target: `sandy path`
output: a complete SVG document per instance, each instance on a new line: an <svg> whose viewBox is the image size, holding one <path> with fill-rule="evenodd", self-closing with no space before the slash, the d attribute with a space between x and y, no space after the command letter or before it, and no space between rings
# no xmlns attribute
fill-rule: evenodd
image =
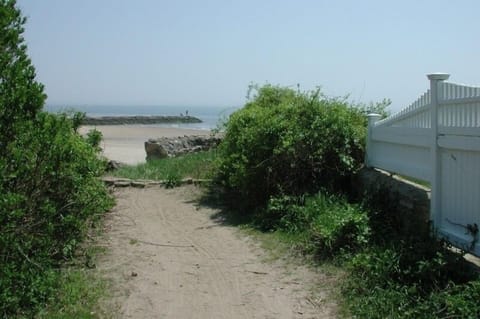
<svg viewBox="0 0 480 319"><path fill-rule="evenodd" d="M319 281L322 276L303 267L288 265L280 261L274 263L265 261L266 254L254 241L239 233L237 229L226 225L214 218L215 210L197 205L196 198L198 191L193 185L171 190L156 188L135 189L129 188L116 190L117 206L107 218L106 229L107 254L99 261L98 266L101 272L111 279L114 297L109 306L117 309L119 314L115 318L272 318L334 318L335 306L325 300L325 294L317 290L312 294L313 283Z"/></svg>

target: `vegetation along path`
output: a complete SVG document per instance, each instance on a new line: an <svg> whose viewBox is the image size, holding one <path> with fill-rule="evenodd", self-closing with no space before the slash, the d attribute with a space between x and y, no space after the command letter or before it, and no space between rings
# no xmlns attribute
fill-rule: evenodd
<svg viewBox="0 0 480 319"><path fill-rule="evenodd" d="M120 188L115 191L117 206L106 219L106 230L107 252L99 261L98 266L101 272L112 281L113 298L107 308L114 307L118 318L330 318L335 317L336 307L318 287L318 280L326 280L326 276L282 260L267 261L267 254L255 241L225 222L220 216L218 210L200 205L197 199L199 191L194 185L171 189L165 189L157 187L138 188Z"/></svg>

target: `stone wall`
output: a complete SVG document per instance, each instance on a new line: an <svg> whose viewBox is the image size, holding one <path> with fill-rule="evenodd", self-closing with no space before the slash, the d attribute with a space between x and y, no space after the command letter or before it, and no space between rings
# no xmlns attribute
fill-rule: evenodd
<svg viewBox="0 0 480 319"><path fill-rule="evenodd" d="M392 214L401 214L401 216L391 216L393 218L402 220L402 227L411 229L417 227L422 224L428 227L430 203L430 189L421 185L411 182L391 173L371 168L364 168L358 174L354 181L354 186L359 194L366 191L372 193L383 194L381 195L388 197L383 200L389 200L395 208L392 210Z"/></svg>

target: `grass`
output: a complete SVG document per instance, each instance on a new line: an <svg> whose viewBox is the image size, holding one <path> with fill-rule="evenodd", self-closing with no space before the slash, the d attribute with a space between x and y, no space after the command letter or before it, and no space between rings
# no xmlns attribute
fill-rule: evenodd
<svg viewBox="0 0 480 319"><path fill-rule="evenodd" d="M34 318L41 319L64 319L79 318L83 319L96 318L113 318L113 314L100 306L100 300L109 296L108 286L109 282L105 279L100 277L98 273L95 269L95 260L99 253L105 252L105 248L97 246L93 243L89 243L77 250L76 257L58 271L57 285L55 294L50 298L44 308L37 312Z"/></svg>
<svg viewBox="0 0 480 319"><path fill-rule="evenodd" d="M110 297L109 288L109 281L101 276L96 269L96 261L98 256L106 252L105 246L96 244L96 238L102 235L103 227L100 227L104 219L100 219L93 222L88 230L89 235L81 245L76 250L72 259L67 262L58 270L57 281L57 286L53 295L42 309L35 314L34 318L39 319L65 319L78 318L82 319L105 318L105 319L114 318L115 314L112 310L100 306L100 300Z"/></svg>
<svg viewBox="0 0 480 319"><path fill-rule="evenodd" d="M61 271L59 282L59 286L56 295L50 301L46 308L41 311L34 317L40 319L60 319L83 318L108 318L108 315L99 308L98 303L100 299L107 295L107 284L105 280L100 279L94 274L92 270L83 268L67 268Z"/></svg>
<svg viewBox="0 0 480 319"><path fill-rule="evenodd" d="M261 231L251 225L246 225L241 227L242 232L248 236L255 239L260 243L260 247L266 251L267 255L263 261L270 262L291 257L298 257L296 246L296 239L289 234L281 231L267 232Z"/></svg>
<svg viewBox="0 0 480 319"><path fill-rule="evenodd" d="M112 173L113 176L134 179L163 180L176 181L184 178L207 179L211 177L212 171L216 157L216 153L214 149L209 151L187 154L183 156L149 161L146 163L133 166L126 166L117 170Z"/></svg>

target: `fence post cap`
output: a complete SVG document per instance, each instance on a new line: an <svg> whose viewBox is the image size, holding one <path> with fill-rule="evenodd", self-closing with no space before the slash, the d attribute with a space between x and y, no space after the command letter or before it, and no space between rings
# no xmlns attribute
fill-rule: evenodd
<svg viewBox="0 0 480 319"><path fill-rule="evenodd" d="M369 113L368 115L367 113L368 125L371 126L372 126L381 119L382 116L380 114L374 113Z"/></svg>
<svg viewBox="0 0 480 319"><path fill-rule="evenodd" d="M431 80L437 80L442 81L447 80L450 76L451 75L447 73L443 73L437 72L439 73L435 73L427 74L428 79Z"/></svg>

